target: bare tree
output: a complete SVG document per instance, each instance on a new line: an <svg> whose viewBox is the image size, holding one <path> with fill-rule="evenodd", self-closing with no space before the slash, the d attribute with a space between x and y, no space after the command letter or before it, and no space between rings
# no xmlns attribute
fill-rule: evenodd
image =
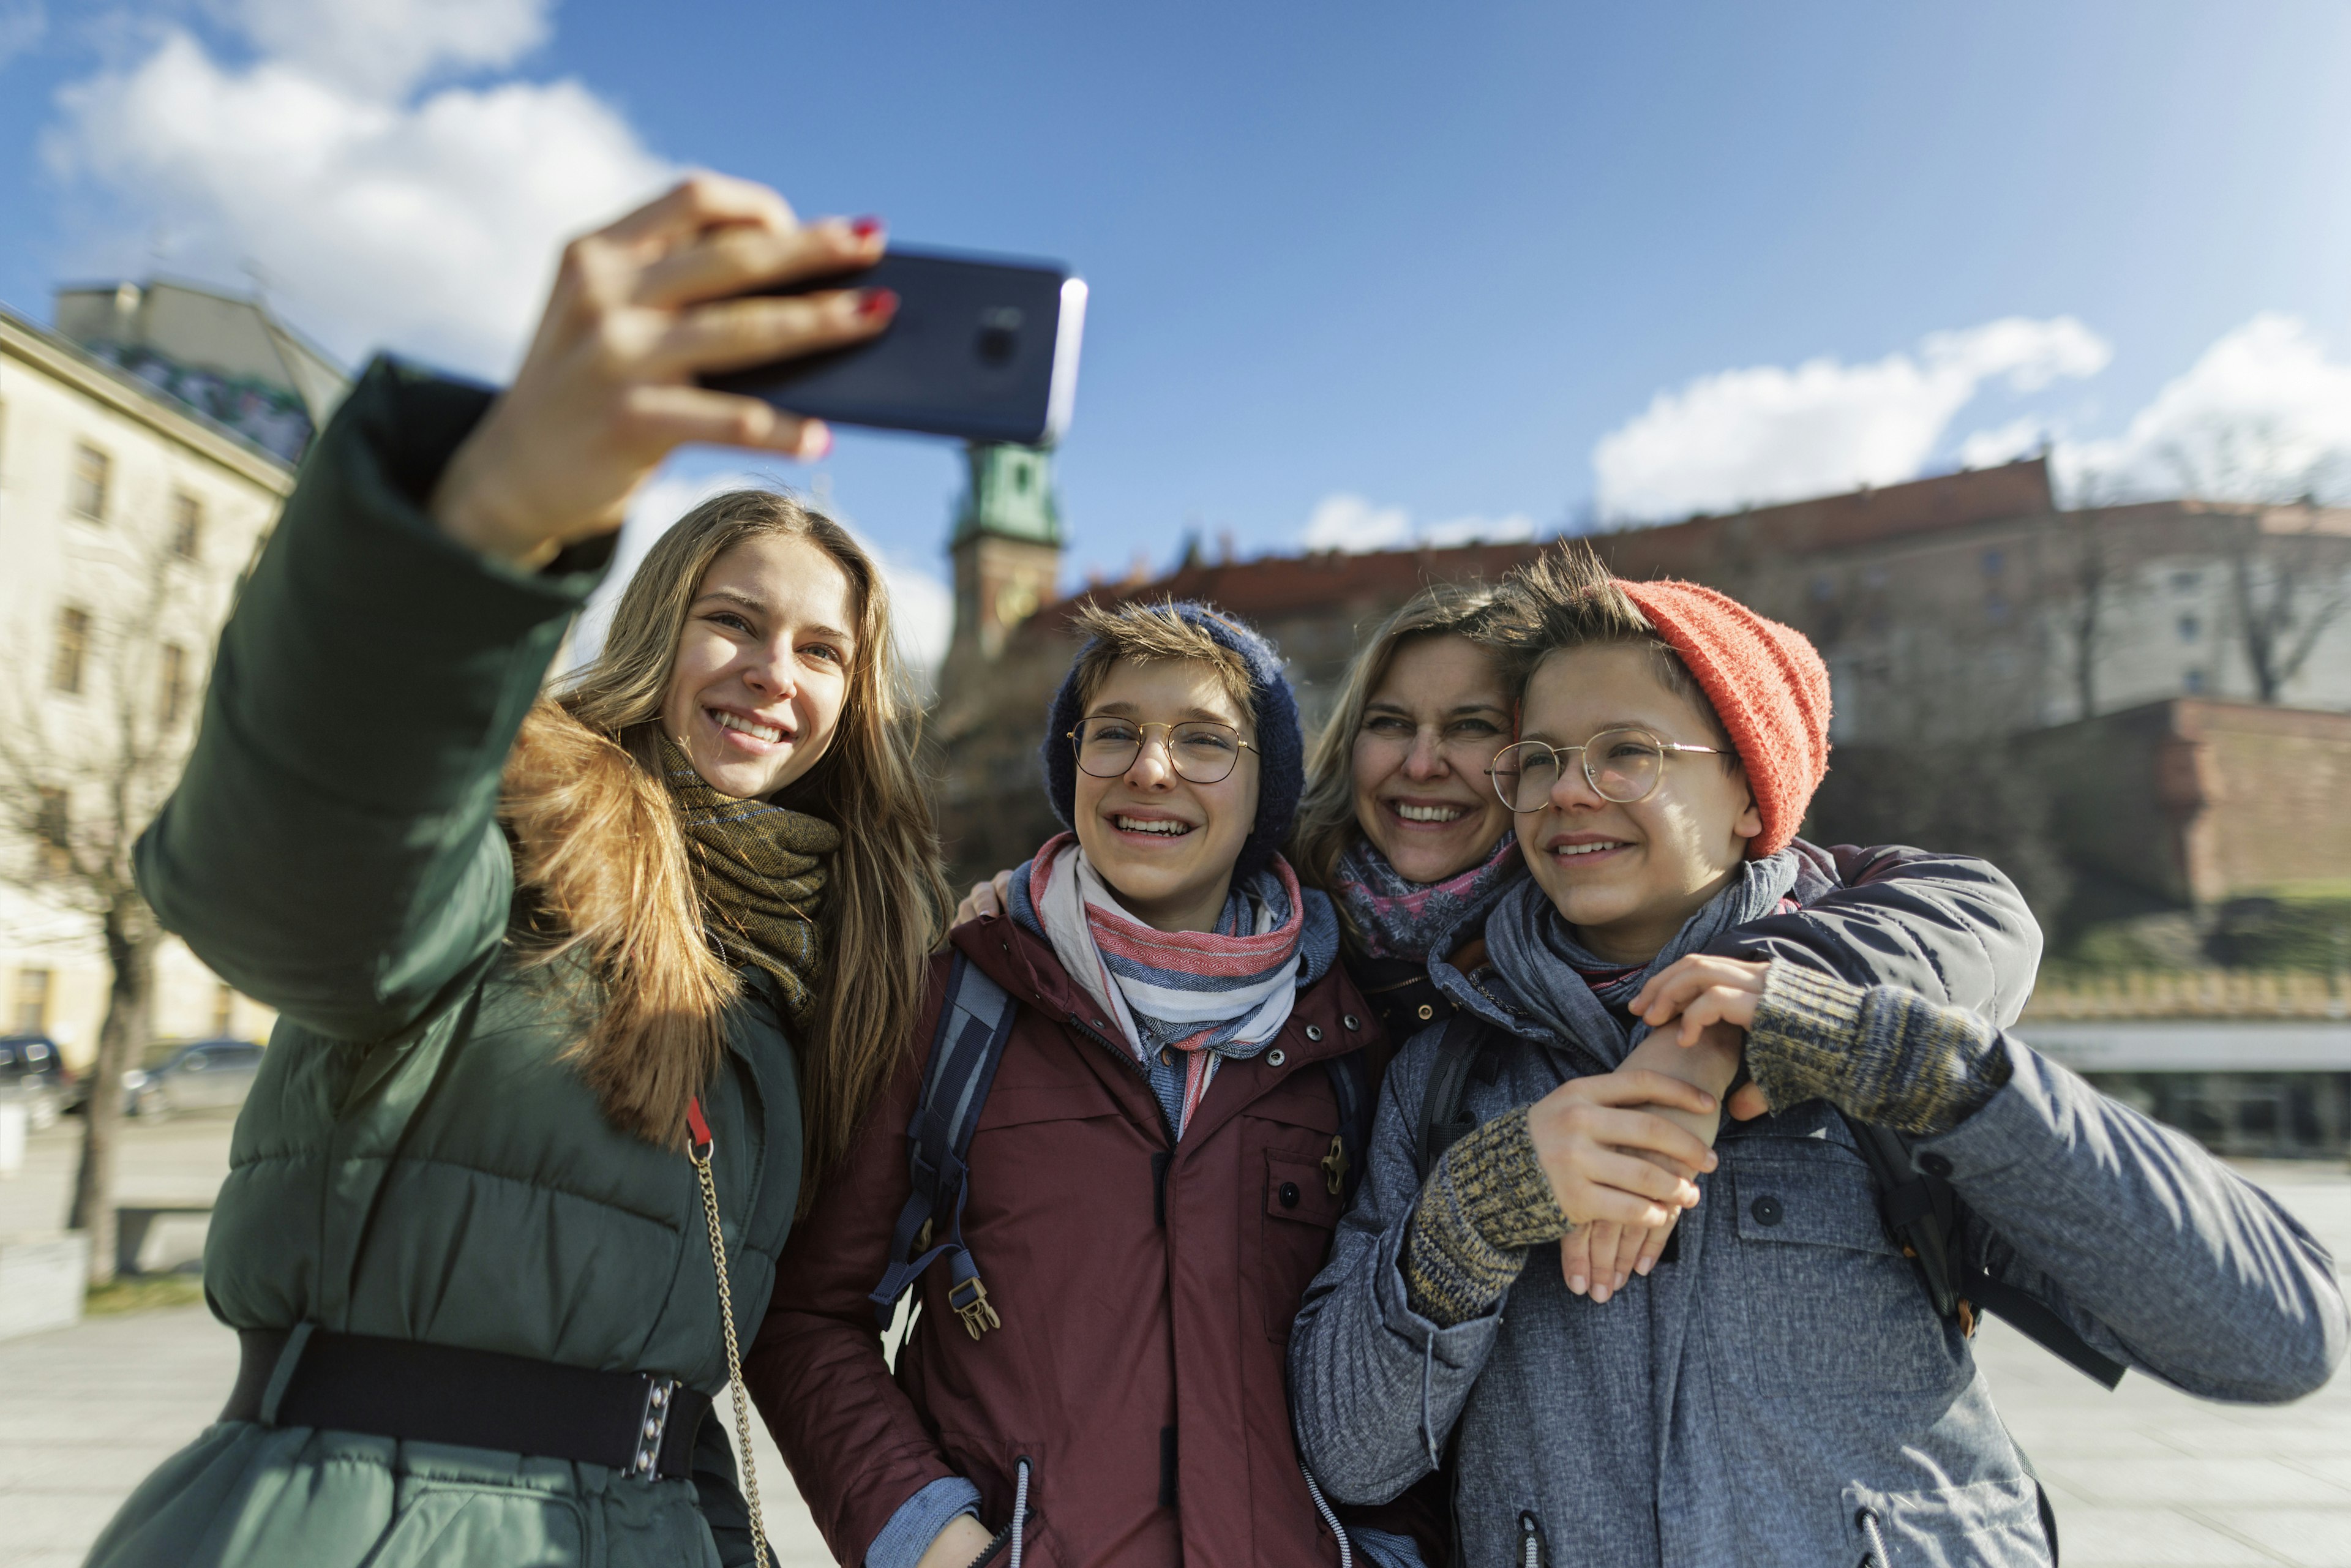
<svg viewBox="0 0 2351 1568"><path fill-rule="evenodd" d="M2129 587L2117 543L2102 510L2111 486L2104 475L2085 472L2075 485L2071 526L2059 536L2063 542L2059 570L2054 575L2063 594L2053 619L2066 634L2069 681L2082 720L2096 716L2099 664L2105 654L2108 614Z"/></svg>
<svg viewBox="0 0 2351 1568"><path fill-rule="evenodd" d="M174 642L172 628L186 625L200 584L160 528L149 538L127 518L110 530L119 556L75 584L81 601L57 607L51 646L14 661L19 677L1 697L13 709L0 724L0 876L26 889L38 902L97 923L110 969L108 1003L89 1077L83 1144L67 1224L89 1232L91 1282L112 1280L115 1260L114 1180L124 1071L142 1056L152 1037L156 953L163 934L132 878L132 846L179 776L203 684L191 653L205 638Z"/></svg>
<svg viewBox="0 0 2351 1568"><path fill-rule="evenodd" d="M2293 440L2265 421L2208 423L2188 439L2167 445L2162 455L2189 497L2251 504L2229 547L2230 594L2235 629L2260 701L2273 705L2302 669L2326 630L2351 611L2351 536L2322 528L2317 497L2335 482L2345 466L2346 453Z"/></svg>

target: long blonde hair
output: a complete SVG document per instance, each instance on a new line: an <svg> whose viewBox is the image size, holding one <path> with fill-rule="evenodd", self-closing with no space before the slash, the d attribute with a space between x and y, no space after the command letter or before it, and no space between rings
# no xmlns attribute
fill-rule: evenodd
<svg viewBox="0 0 2351 1568"><path fill-rule="evenodd" d="M1340 857L1363 835L1354 805L1353 748L1367 706L1401 646L1424 636L1461 635L1489 648L1488 627L1499 595L1495 589L1479 585L1437 583L1424 587L1377 627L1349 664L1328 718L1315 738L1308 758L1307 782L1293 831L1290 862L1304 881L1323 889L1332 886Z"/></svg>
<svg viewBox="0 0 2351 1568"><path fill-rule="evenodd" d="M893 632L887 585L869 556L840 524L783 495L749 489L717 496L691 510L655 544L623 591L598 656L533 710L506 774L502 814L516 842L518 877L534 917L518 934L539 963L575 950L585 954L605 987L604 1009L571 1056L615 1124L660 1145L681 1140L687 1102L718 1072L724 1051L721 1015L737 992L735 976L708 943L682 834L660 772L660 716L689 606L715 559L744 540L781 535L819 548L850 578L856 601L855 643L840 723L820 761L775 798L841 829L820 913L827 956L813 1026L802 1040L806 1200L846 1154L859 1123L909 1049L925 999L928 957L943 936L948 900L930 806L916 763L921 710Z"/></svg>

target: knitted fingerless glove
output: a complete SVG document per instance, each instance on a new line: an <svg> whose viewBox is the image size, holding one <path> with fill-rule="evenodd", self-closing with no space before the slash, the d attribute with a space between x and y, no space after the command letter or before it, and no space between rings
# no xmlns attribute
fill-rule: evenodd
<svg viewBox="0 0 2351 1568"><path fill-rule="evenodd" d="M1747 1044L1748 1068L1776 1110L1819 1097L1859 1121L1920 1136L1950 1131L1984 1104L2010 1080L2011 1066L1995 1029L1970 1010L1937 1005L1912 992L1884 985L1865 989L1833 977L1775 960L1770 967Z"/></svg>
<svg viewBox="0 0 2351 1568"><path fill-rule="evenodd" d="M1449 1148L1425 1186L1413 1213L1403 1262L1409 1303L1415 1312L1442 1326L1451 1326L1489 1312L1522 1270L1527 1248L1561 1239L1570 1228L1537 1156L1529 1128L1528 1107L1520 1107L1470 1132Z"/></svg>

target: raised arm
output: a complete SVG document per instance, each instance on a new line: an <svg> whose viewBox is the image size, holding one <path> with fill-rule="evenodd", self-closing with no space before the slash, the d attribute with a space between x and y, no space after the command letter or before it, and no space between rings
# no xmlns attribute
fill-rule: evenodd
<svg viewBox="0 0 2351 1568"><path fill-rule="evenodd" d="M504 566L449 539L424 512L424 499L453 452L483 415L492 394L379 360L324 432L222 638L197 741L180 785L139 844L140 883L162 922L236 988L329 1037L371 1041L399 1032L492 956L505 928L512 882L511 861L495 820L500 768L573 613L597 579L608 544L589 545L539 573Z"/></svg>
<svg viewBox="0 0 2351 1568"><path fill-rule="evenodd" d="M767 283L841 272L881 256L878 225L800 224L771 190L703 174L566 250L544 317L513 385L497 396L379 361L322 436L223 638L198 740L182 784L139 846L140 883L162 920L229 981L327 1036L372 1041L407 1030L494 956L507 918L513 870L495 819L500 772L521 721L637 490L675 445L703 440L813 456L830 443L824 429L752 399L702 390L697 375L834 348L885 328L891 301L848 288L787 298L735 298Z"/></svg>

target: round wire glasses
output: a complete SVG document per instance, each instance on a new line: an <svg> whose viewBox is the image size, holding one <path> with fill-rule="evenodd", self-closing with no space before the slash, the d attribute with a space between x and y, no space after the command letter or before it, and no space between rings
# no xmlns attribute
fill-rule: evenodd
<svg viewBox="0 0 2351 1568"><path fill-rule="evenodd" d="M1590 787L1602 800L1617 804L1637 803L1654 793L1662 780L1668 753L1723 754L1720 748L1664 741L1642 729L1625 727L1601 731L1582 746L1556 747L1539 740L1520 741L1499 751L1489 772L1497 794L1512 812L1521 814L1541 810L1549 802L1569 757L1580 755L1582 769Z"/></svg>
<svg viewBox="0 0 2351 1568"><path fill-rule="evenodd" d="M1152 729L1164 732L1165 750L1176 775L1188 782L1204 786L1221 782L1232 773L1242 751L1257 749L1234 727L1215 721L1140 722L1114 716L1095 716L1083 719L1069 733L1080 768L1097 778L1118 778L1133 768Z"/></svg>

